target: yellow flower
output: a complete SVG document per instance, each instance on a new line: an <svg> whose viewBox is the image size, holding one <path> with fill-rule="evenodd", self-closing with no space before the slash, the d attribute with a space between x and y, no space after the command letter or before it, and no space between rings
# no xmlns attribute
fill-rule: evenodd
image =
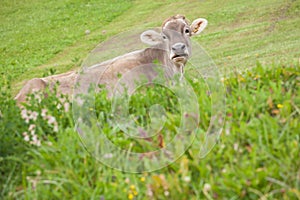
<svg viewBox="0 0 300 200"><path fill-rule="evenodd" d="M130 189L133 190L135 190L135 186L134 185L130 185Z"/></svg>
<svg viewBox="0 0 300 200"><path fill-rule="evenodd" d="M277 104L278 109L279 108L283 108L283 105L281 104Z"/></svg>
<svg viewBox="0 0 300 200"><path fill-rule="evenodd" d="M256 80L260 78L259 74L258 76L257 74L254 78L254 80Z"/></svg>
<svg viewBox="0 0 300 200"><path fill-rule="evenodd" d="M136 197L138 194L138 193L135 189L135 191L133 191L133 193Z"/></svg>
<svg viewBox="0 0 300 200"><path fill-rule="evenodd" d="M146 181L145 180L145 177L141 177L140 180L142 182Z"/></svg>
<svg viewBox="0 0 300 200"><path fill-rule="evenodd" d="M134 198L133 194L128 194L128 199L132 200Z"/></svg>

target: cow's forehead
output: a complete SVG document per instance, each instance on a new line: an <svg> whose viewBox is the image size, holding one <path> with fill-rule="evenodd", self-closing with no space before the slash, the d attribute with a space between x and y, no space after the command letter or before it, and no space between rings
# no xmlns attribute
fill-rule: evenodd
<svg viewBox="0 0 300 200"><path fill-rule="evenodd" d="M188 22L186 20L184 16L176 15L178 16L175 16L171 17L164 21L163 25L162 26L163 29L168 29L180 31L182 28L183 27L188 26Z"/></svg>
<svg viewBox="0 0 300 200"><path fill-rule="evenodd" d="M176 19L178 20L174 20L166 22L163 28L163 29L167 29L172 30L181 31L186 25L187 27L187 24L184 20L180 19Z"/></svg>

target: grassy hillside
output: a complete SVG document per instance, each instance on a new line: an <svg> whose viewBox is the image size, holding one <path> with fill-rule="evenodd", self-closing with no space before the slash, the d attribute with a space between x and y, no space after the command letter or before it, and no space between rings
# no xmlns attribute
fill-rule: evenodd
<svg viewBox="0 0 300 200"><path fill-rule="evenodd" d="M81 1L71 0L55 1L33 0L19 1L1 0L0 5L0 53L1 92L0 97L0 199L246 199L300 199L300 77L300 38L300 1L296 0L281 1L277 0L254 1L238 0L210 1L181 1L167 0L121 1L91 0ZM125 173L112 169L95 160L83 147L74 128L74 123L68 99L63 103L54 95L40 101L33 96L27 108L28 112L22 112L12 99L20 87L30 78L39 77L65 72L79 67L92 49L101 42L121 32L139 27L144 28L160 26L164 19L177 13L184 14L191 20L197 17L203 17L209 20L209 25L200 37L193 39L201 44L213 59L224 76L223 83L226 89L226 115L224 127L220 140L210 154L203 159L196 157L199 148L196 144L178 160L166 168L150 173L135 174ZM170 102L177 103L175 97L162 98L165 91L158 89L160 92L150 90L148 96L136 96L131 103L133 113L144 113L148 105L158 101L172 110ZM205 83L200 79L191 83L197 93L200 106L201 119L199 123L201 134L209 125L211 109L211 98L207 95ZM123 147L139 151L148 143L140 143L134 140L127 140L120 130L116 138L106 121L106 133L113 143ZM96 113L102 117L108 117L111 105L103 93L96 97ZM175 112L169 114L171 122L166 125L171 130L175 130L180 122Z"/></svg>
<svg viewBox="0 0 300 200"><path fill-rule="evenodd" d="M258 1L244 1L226 0L221 3L214 1L103 1L74 2L70 1L51 2L39 1L25 1L28 3L19 3L12 1L2 1L0 10L1 28L0 36L2 40L0 48L1 52L0 58L1 68L1 73L8 73L12 75L18 89L21 85L21 81L49 74L50 68L59 73L78 67L92 49L102 41L115 34L137 27L147 27L160 26L162 21L172 15L179 13L184 14L191 20L197 17L204 17L208 19L209 25L201 37L195 39L207 50L218 66L228 74L233 67L242 68L248 68L255 65L257 60L263 63L288 63L299 60L299 33L300 27L299 18L300 12L299 1L282 1L278 0ZM84 34L86 30L90 31L89 35Z"/></svg>

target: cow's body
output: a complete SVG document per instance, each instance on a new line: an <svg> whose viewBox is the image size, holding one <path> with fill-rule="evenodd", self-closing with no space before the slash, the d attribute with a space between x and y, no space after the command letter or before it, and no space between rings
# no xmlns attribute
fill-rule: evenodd
<svg viewBox="0 0 300 200"><path fill-rule="evenodd" d="M48 86L52 86L59 81L58 92L65 94L72 94L73 88L77 80L83 92L87 90L91 83L105 85L110 92L119 80L121 75L125 75L125 82L129 88L134 88L134 83L142 74L150 81L158 74L154 67L153 63L159 62L163 70L164 76L168 78L172 77L175 73L183 73L183 68L190 54L190 44L189 37L198 34L205 28L207 21L200 18L194 21L190 27L183 16L176 16L168 19L163 24L162 29L162 33L158 33L154 31L146 31L141 36L142 41L152 45L152 47L129 53L93 66L84 70L83 74L74 71L43 78L36 78L28 81L15 98L19 102L25 101L27 93L32 93L33 91L42 90Z"/></svg>

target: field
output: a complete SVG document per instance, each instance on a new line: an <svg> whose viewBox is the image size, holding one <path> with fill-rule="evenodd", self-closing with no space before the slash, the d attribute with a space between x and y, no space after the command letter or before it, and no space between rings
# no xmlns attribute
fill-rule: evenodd
<svg viewBox="0 0 300 200"><path fill-rule="evenodd" d="M173 0L159 1L117 1L99 0L84 1L66 0L58 1L32 0L20 1L1 0L0 7L0 53L1 92L0 110L0 199L261 199L300 199L300 50L300 0L281 1L277 0L253 1L240 0L208 1L177 1ZM206 18L210 23L201 36L193 39L203 47L216 64L226 91L226 115L222 133L215 146L208 155L203 158L198 157L199 148L196 143L175 162L162 169L151 172L137 173L127 173L107 167L96 160L83 146L75 128L71 102L67 97L64 104L54 95L40 101L32 96L26 113L19 108L13 98L26 81L35 77L43 77L79 68L91 51L100 43L108 40L119 33L137 28L144 29L160 26L163 20L178 13L186 15L191 21L198 17ZM168 130L176 130L180 120L176 115L176 101L169 92L159 89L147 91L146 97L137 95L129 102L132 107L130 112L141 115L145 114L145 108L158 102L166 106L171 120L166 123ZM197 94L201 116L199 138L208 127L211 117L211 100L206 90L205 82L200 77L194 77L188 67L186 74ZM106 136L116 145L138 152L152 147L146 142L142 143L132 140L127 140L120 131L115 136L107 123L103 123ZM111 105L104 92L96 97L95 113L106 122ZM139 120L142 125L150 120L146 117Z"/></svg>

